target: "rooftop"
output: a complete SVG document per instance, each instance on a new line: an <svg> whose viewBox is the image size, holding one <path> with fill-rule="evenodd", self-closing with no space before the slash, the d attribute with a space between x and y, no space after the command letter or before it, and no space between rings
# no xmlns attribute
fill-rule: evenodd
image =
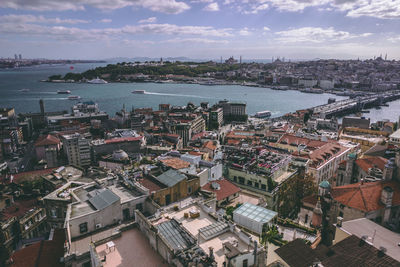
<svg viewBox="0 0 400 267"><path fill-rule="evenodd" d="M109 206L118 201L120 201L120 197L114 193L114 192L109 189L98 189L100 190L95 190L89 193L91 195L90 196L88 200L97 210L102 210Z"/></svg>
<svg viewBox="0 0 400 267"><path fill-rule="evenodd" d="M187 168L190 166L190 163L188 162L175 157L170 157L172 158L168 158L160 160L163 164L176 170L180 169Z"/></svg>
<svg viewBox="0 0 400 267"><path fill-rule="evenodd" d="M257 222L261 222L265 223L270 222L273 218L277 216L278 213L274 211L258 206L249 203L245 203L235 210L233 214L241 215L250 219Z"/></svg>
<svg viewBox="0 0 400 267"><path fill-rule="evenodd" d="M216 194L217 201L220 201L226 199L226 198L239 192L240 188L235 185L227 180L225 179L221 179L223 180L218 180L210 182L209 182L202 187L202 190L204 190L212 192ZM212 184L218 184L218 188L215 188L217 187Z"/></svg>
<svg viewBox="0 0 400 267"><path fill-rule="evenodd" d="M64 256L64 250L65 234L63 230L60 230L56 230L53 235L52 240L43 240L14 252L11 258L13 262L10 266L15 267L39 266L44 267L61 267L65 265L60 262L60 258Z"/></svg>
<svg viewBox="0 0 400 267"><path fill-rule="evenodd" d="M56 145L60 144L60 140L56 137L52 135L48 134L49 135L45 135L38 138L35 144L35 146L41 146Z"/></svg>
<svg viewBox="0 0 400 267"><path fill-rule="evenodd" d="M383 188L389 186L393 191L392 206L396 206L400 205L400 183L393 181L376 181L378 182L359 183L346 185L332 188L331 194L334 200L346 206L366 212L374 211L382 209L386 206L380 202L381 193Z"/></svg>
<svg viewBox="0 0 400 267"><path fill-rule="evenodd" d="M187 178L185 175L175 170L173 170L171 169L156 177L155 178L156 180L169 187L172 187L181 181Z"/></svg>
<svg viewBox="0 0 400 267"><path fill-rule="evenodd" d="M366 218L357 219L343 222L341 229L360 238L364 236L368 236L367 241L376 248L379 249L383 247L387 249L386 254L400 262L400 248L398 245L400 242L400 234L393 232L370 220Z"/></svg>
<svg viewBox="0 0 400 267"><path fill-rule="evenodd" d="M167 267L160 255L153 249L144 234L137 228L135 228L122 232L121 236L111 240L115 245L115 249L108 250L106 244L97 245L96 250L101 260L106 255L106 260L102 263L104 267L125 266L132 266L133 262L139 263L143 266L154 267Z"/></svg>
<svg viewBox="0 0 400 267"><path fill-rule="evenodd" d="M186 232L176 220L172 219L161 223L157 225L157 229L159 230L160 235L162 235L173 249L180 250L184 250L189 248L195 245L196 244L196 240Z"/></svg>

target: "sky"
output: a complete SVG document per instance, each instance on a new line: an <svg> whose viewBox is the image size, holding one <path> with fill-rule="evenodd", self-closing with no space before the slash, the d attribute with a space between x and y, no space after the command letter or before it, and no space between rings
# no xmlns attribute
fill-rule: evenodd
<svg viewBox="0 0 400 267"><path fill-rule="evenodd" d="M241 56L245 59L267 59L280 57L293 60L323 58L350 59L365 59L387 54L388 59L400 59L400 0L0 0L0 57L11 57L15 54L21 54L25 58L76 59L105 59L119 57L187 57L195 59L215 59Z"/></svg>

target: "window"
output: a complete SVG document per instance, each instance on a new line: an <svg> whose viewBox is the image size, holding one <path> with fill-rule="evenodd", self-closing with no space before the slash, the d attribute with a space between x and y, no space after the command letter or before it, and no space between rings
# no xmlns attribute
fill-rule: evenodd
<svg viewBox="0 0 400 267"><path fill-rule="evenodd" d="M188 194L191 194L192 192L192 187L190 185L188 188Z"/></svg>
<svg viewBox="0 0 400 267"><path fill-rule="evenodd" d="M240 184L244 184L245 183L245 179L243 177L239 177L239 182Z"/></svg>
<svg viewBox="0 0 400 267"><path fill-rule="evenodd" d="M234 176L233 178L234 182L237 182L237 176Z"/></svg>
<svg viewBox="0 0 400 267"><path fill-rule="evenodd" d="M88 231L88 227L87 222L83 223L79 225L80 231L80 233L84 233Z"/></svg>
<svg viewBox="0 0 400 267"><path fill-rule="evenodd" d="M136 203L136 209L140 211L144 210L143 209L143 207L142 203L138 203L137 205Z"/></svg>
<svg viewBox="0 0 400 267"><path fill-rule="evenodd" d="M50 211L51 215L52 218L56 218L57 217L56 210L55 209L51 209Z"/></svg>
<svg viewBox="0 0 400 267"><path fill-rule="evenodd" d="M309 218L308 214L305 215L305 219L304 223L307 224L308 220L308 216Z"/></svg>
<svg viewBox="0 0 400 267"><path fill-rule="evenodd" d="M261 189L265 191L266 191L266 185L265 184L261 184Z"/></svg>
<svg viewBox="0 0 400 267"><path fill-rule="evenodd" d="M248 267L248 259L244 259L243 262L242 266L244 267Z"/></svg>
<svg viewBox="0 0 400 267"><path fill-rule="evenodd" d="M259 183L257 182L255 182L254 186L257 188L259 188Z"/></svg>

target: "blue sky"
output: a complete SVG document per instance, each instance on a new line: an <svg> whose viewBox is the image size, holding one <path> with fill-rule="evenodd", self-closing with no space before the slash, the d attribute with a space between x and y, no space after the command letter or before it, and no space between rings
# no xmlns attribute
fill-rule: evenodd
<svg viewBox="0 0 400 267"><path fill-rule="evenodd" d="M0 57L11 57L16 53L28 58L40 57L48 58L95 59L119 57L171 57L183 56L199 59L217 59L221 56L225 58L232 55L236 57L240 55L248 59L267 59L280 56L289 59L336 58L342 59L353 58L369 58L387 53L389 59L400 59L400 0L207 0L59 0L0 0Z"/></svg>

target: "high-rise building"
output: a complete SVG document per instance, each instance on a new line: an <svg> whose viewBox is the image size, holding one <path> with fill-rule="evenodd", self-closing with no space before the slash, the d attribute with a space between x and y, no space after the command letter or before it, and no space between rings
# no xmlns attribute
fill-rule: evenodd
<svg viewBox="0 0 400 267"><path fill-rule="evenodd" d="M79 133L68 135L62 135L64 150L67 156L70 165L74 165L80 167L85 167L90 165L91 161L91 156L90 149L89 140Z"/></svg>
<svg viewBox="0 0 400 267"><path fill-rule="evenodd" d="M21 59L22 61L22 55L20 53L18 57L20 61Z"/></svg>

